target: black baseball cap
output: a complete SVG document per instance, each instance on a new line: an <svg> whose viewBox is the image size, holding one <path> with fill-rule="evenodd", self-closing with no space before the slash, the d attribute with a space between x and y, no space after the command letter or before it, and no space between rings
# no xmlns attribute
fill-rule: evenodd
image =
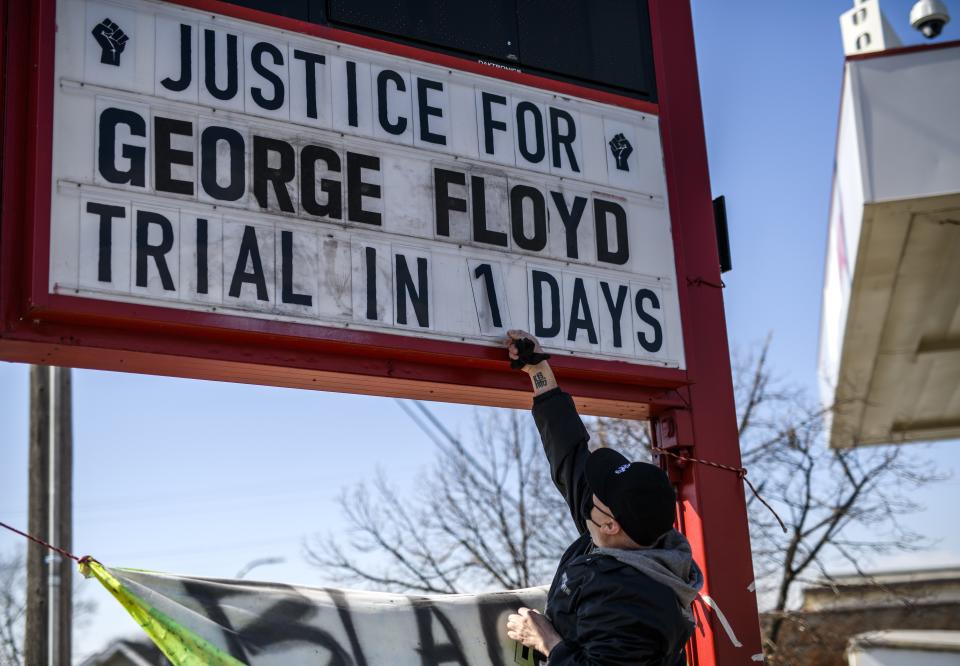
<svg viewBox="0 0 960 666"><path fill-rule="evenodd" d="M631 462L620 453L610 448L600 448L589 454L586 464L586 477L591 490L611 510L614 517L628 536L639 545L648 546L673 527L676 509L676 495L665 472L655 465L643 462Z"/></svg>

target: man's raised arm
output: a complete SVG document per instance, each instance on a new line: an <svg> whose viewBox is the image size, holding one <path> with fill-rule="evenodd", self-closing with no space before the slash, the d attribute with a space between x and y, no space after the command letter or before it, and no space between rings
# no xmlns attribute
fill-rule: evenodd
<svg viewBox="0 0 960 666"><path fill-rule="evenodd" d="M509 330L505 344L514 367L520 366L530 377L534 392L533 414L551 470L553 481L565 499L580 533L586 532L585 517L589 495L585 475L585 463L589 451L587 445L589 436L577 412L570 396L561 390L538 341L530 334L520 330Z"/></svg>

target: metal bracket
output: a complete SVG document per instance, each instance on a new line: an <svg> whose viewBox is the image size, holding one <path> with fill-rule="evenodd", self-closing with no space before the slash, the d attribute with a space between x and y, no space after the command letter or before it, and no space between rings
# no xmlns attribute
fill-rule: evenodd
<svg viewBox="0 0 960 666"><path fill-rule="evenodd" d="M688 409L671 409L663 412L654 419L652 429L654 446L684 456L691 456L694 444L692 418ZM672 483L678 484L682 482L688 463L668 455L660 455L660 465L666 471Z"/></svg>

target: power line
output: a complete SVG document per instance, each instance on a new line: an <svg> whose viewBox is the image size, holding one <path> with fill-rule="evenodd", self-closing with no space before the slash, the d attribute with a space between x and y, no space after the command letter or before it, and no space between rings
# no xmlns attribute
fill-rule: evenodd
<svg viewBox="0 0 960 666"><path fill-rule="evenodd" d="M461 442L449 432L439 420L422 402L415 400L410 400L415 405L431 424L447 441L459 456L463 457L471 467L480 474L490 483L495 484L496 480L463 446ZM439 439L438 435L430 430L409 408L401 399L395 399L403 409L428 437L445 453L450 453L445 444Z"/></svg>
<svg viewBox="0 0 960 666"><path fill-rule="evenodd" d="M400 407L414 422L427 437L444 453L449 453L446 444L431 430L427 426L413 410L408 406L406 401L395 397L395 401Z"/></svg>
<svg viewBox="0 0 960 666"><path fill-rule="evenodd" d="M472 455L465 449L459 439L455 437L421 401L410 400L434 427L440 432L457 454L461 457L492 486L499 488L505 499L512 503L518 503L502 486L492 473L488 470ZM420 418L400 399L394 398L403 410L440 450L447 455L451 454L448 445L444 443L436 433L432 432Z"/></svg>

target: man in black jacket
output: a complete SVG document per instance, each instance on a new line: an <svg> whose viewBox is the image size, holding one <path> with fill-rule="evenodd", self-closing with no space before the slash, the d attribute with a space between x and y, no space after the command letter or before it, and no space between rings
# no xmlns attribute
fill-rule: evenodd
<svg viewBox="0 0 960 666"><path fill-rule="evenodd" d="M684 646L695 627L690 605L704 582L685 537L673 529L676 503L675 493L662 469L648 463L630 462L615 450L602 448L591 453L587 444L589 437L569 395L561 391L537 341L528 333L511 329L505 342L513 365L529 373L535 392L533 413L556 486L565 497L580 536L563 555L548 594L545 614L522 607L507 620L508 636L547 655L550 666L607 666L638 665L681 666L685 663Z"/></svg>

